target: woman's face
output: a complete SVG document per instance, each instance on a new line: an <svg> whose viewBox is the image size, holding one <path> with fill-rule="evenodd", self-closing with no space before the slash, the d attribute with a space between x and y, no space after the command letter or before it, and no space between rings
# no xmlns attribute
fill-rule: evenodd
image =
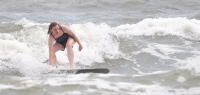
<svg viewBox="0 0 200 95"><path fill-rule="evenodd" d="M58 25L54 26L51 30L51 32L53 35L57 35L59 33L60 29Z"/></svg>

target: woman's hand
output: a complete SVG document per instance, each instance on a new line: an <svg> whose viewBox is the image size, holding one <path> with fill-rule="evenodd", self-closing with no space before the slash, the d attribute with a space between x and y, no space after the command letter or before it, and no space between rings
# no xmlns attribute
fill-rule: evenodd
<svg viewBox="0 0 200 95"><path fill-rule="evenodd" d="M81 49L83 48L81 44L79 44L79 51L83 50Z"/></svg>

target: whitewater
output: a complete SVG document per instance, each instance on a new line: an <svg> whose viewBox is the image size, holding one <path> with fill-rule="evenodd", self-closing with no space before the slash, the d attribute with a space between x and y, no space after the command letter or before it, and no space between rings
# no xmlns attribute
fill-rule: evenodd
<svg viewBox="0 0 200 95"><path fill-rule="evenodd" d="M28 2L28 1L21 0L15 1L15 6L6 7L10 3L7 1L1 1L0 5L0 82L0 94L3 95L87 95L200 95L200 64L200 30L199 1L197 0L170 0L166 1L162 0L123 0L125 1L103 0L95 1L89 0L79 1L81 0L63 1L65 0L55 1L37 0ZM51 21L55 21L70 27L73 32L77 35L83 46L83 50L79 52L77 43L73 45L75 68L107 68L111 71L107 74L93 74L93 73L73 75L74 74L44 74L47 72L58 69L69 69L69 63L67 57L67 51L59 51L56 53L58 62L58 67L56 68L48 65L48 34L47 35L48 27Z"/></svg>

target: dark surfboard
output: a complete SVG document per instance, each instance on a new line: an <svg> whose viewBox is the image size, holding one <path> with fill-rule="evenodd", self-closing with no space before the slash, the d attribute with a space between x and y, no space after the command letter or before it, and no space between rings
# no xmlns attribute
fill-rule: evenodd
<svg viewBox="0 0 200 95"><path fill-rule="evenodd" d="M100 73L105 74L109 73L109 69L103 68L86 68L88 69L85 68L83 69L65 69L55 70L48 73L51 74L75 74L88 73Z"/></svg>

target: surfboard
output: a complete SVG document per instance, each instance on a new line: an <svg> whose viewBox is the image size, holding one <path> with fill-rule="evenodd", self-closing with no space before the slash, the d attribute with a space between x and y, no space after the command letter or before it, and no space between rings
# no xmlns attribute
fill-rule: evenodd
<svg viewBox="0 0 200 95"><path fill-rule="evenodd" d="M86 68L82 69L60 69L49 72L47 73L50 74L75 74L88 73L100 73L105 74L109 73L109 69L103 68Z"/></svg>

